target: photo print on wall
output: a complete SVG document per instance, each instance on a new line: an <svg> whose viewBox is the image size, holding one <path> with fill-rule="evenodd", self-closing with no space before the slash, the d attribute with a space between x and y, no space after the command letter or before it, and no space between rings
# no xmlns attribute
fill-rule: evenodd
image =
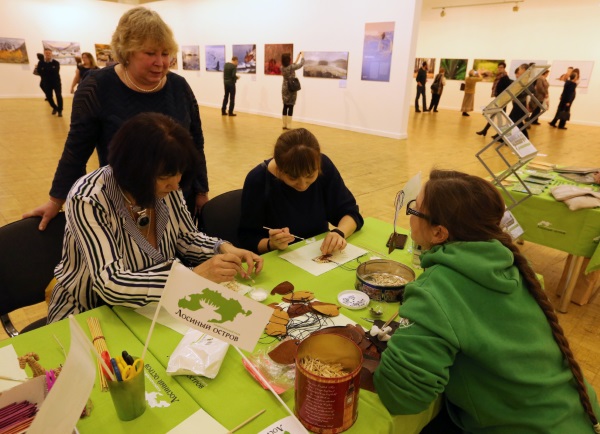
<svg viewBox="0 0 600 434"><path fill-rule="evenodd" d="M256 74L256 44L241 44L239 45L232 45L232 57L235 56L238 58L237 73Z"/></svg>
<svg viewBox="0 0 600 434"><path fill-rule="evenodd" d="M382 22L378 23L366 23L363 50L363 55L361 79L368 81L382 81L389 82L390 78L391 60L393 45L395 22Z"/></svg>
<svg viewBox="0 0 600 434"><path fill-rule="evenodd" d="M29 62L26 46L25 39L11 38L0 38L0 63L28 64Z"/></svg>
<svg viewBox="0 0 600 434"><path fill-rule="evenodd" d="M206 51L205 58L206 56L206 65L205 67L206 71L210 71L215 72L224 70L225 60L225 45L208 45L205 47Z"/></svg>
<svg viewBox="0 0 600 434"><path fill-rule="evenodd" d="M347 79L349 52L306 52L304 52L305 64L303 70L304 77L332 78L333 79Z"/></svg>
<svg viewBox="0 0 600 434"><path fill-rule="evenodd" d="M414 68L414 72L413 77L416 78L417 74L417 73L423 62L427 62L428 69L427 74L427 79L432 79L434 78L434 74L436 62L436 58L417 58L415 59Z"/></svg>
<svg viewBox="0 0 600 434"><path fill-rule="evenodd" d="M76 42L48 41L42 41L44 50L49 49L52 51L53 57L56 60L62 65L76 65L77 63L75 57L81 57L80 43Z"/></svg>
<svg viewBox="0 0 600 434"><path fill-rule="evenodd" d="M474 61L473 70L477 71L483 82L494 82L498 68L499 63L506 62L502 59L495 60L485 59L475 59Z"/></svg>
<svg viewBox="0 0 600 434"><path fill-rule="evenodd" d="M590 80L594 64L594 61L568 61L556 60L552 62L552 67L548 79L550 86L564 86L564 83L567 79L568 68L572 67L575 73L579 72L579 76L576 80L577 84L577 88L587 88Z"/></svg>
<svg viewBox="0 0 600 434"><path fill-rule="evenodd" d="M265 48L264 71L265 75L281 75L281 58L282 54L287 53L291 55L292 62L296 61L295 60L293 50L293 44L265 44Z"/></svg>
<svg viewBox="0 0 600 434"><path fill-rule="evenodd" d="M507 71L508 75L512 80L516 80L515 72L516 68L523 64L528 64L533 63L537 65L547 65L549 61L545 60L536 60L526 59L528 60L520 59L514 59L510 61L510 66L507 67ZM550 81L550 77L548 77L548 81Z"/></svg>
<svg viewBox="0 0 600 434"><path fill-rule="evenodd" d="M199 46L195 45L187 45L181 46L182 54L182 64L183 70L189 70L200 71L200 61L199 57L200 53L199 50Z"/></svg>
<svg viewBox="0 0 600 434"><path fill-rule="evenodd" d="M110 44L101 44L95 43L96 60L99 67L109 66L116 63L113 57L112 50Z"/></svg>
<svg viewBox="0 0 600 434"><path fill-rule="evenodd" d="M445 78L452 80L464 80L466 76L467 63L468 59L441 59L440 66L445 69Z"/></svg>

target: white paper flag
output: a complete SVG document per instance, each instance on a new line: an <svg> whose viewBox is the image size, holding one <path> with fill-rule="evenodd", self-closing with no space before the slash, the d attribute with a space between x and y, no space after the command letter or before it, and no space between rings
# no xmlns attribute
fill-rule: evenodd
<svg viewBox="0 0 600 434"><path fill-rule="evenodd" d="M261 335L273 312L272 308L261 304L239 294L223 286L199 276L181 264L176 262L172 266L160 303L170 315L183 322L188 326L194 328L247 351L252 351Z"/></svg>

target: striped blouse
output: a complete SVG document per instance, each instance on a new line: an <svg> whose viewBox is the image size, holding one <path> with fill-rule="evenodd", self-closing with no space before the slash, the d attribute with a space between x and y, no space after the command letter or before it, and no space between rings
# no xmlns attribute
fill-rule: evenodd
<svg viewBox="0 0 600 434"><path fill-rule="evenodd" d="M181 191L176 191L155 202L157 250L153 247L139 231L127 208L110 166L105 166L79 179L70 190L65 206L66 226L61 261L55 269L56 285L53 290L49 308L48 321L53 322L96 307L103 304L128 306L134 308L159 300L168 276L172 259L178 257L190 265L196 265L212 257L220 245L219 239L210 237L197 230L187 209Z"/></svg>

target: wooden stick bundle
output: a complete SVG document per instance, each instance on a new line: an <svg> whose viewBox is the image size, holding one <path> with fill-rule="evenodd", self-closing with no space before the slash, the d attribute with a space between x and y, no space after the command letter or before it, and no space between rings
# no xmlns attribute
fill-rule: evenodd
<svg viewBox="0 0 600 434"><path fill-rule="evenodd" d="M87 323L91 333L94 347L100 356L104 350L108 352L108 350L106 343L98 318L94 317L87 318ZM103 373L102 368L100 361L98 361L98 365L101 389L104 392L108 391L108 386L107 381Z"/></svg>

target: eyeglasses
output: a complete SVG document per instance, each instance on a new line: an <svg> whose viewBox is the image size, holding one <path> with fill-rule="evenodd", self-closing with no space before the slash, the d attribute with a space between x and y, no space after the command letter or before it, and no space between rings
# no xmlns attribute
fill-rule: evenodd
<svg viewBox="0 0 600 434"><path fill-rule="evenodd" d="M418 211L411 207L415 202L416 204L416 199L412 199L414 200L409 201L406 206L406 215L413 215L426 220L431 224L434 224L431 218L427 215Z"/></svg>

